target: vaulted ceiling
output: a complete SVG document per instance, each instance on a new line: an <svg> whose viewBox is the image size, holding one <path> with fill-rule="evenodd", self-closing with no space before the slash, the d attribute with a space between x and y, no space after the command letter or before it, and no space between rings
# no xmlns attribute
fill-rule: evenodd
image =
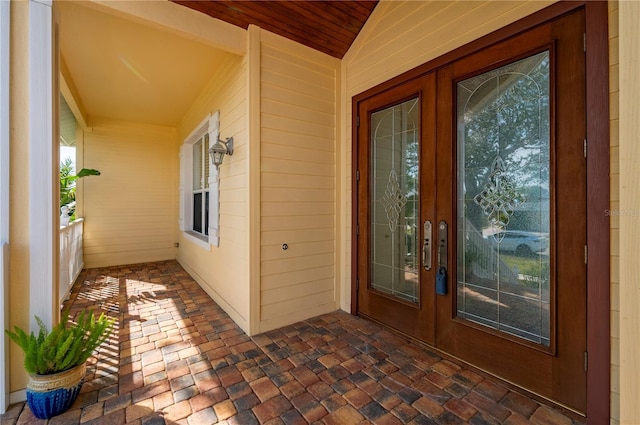
<svg viewBox="0 0 640 425"><path fill-rule="evenodd" d="M337 58L342 58L348 50L377 4L377 0L367 1L284 1L244 0L240 1L226 0L171 0L176 3L201 12L218 19L246 29L251 24L290 39Z"/></svg>

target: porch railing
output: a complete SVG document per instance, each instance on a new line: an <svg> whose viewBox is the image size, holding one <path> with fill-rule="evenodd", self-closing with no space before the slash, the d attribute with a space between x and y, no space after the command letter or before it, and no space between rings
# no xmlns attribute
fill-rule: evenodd
<svg viewBox="0 0 640 425"><path fill-rule="evenodd" d="M60 304L68 297L70 289L84 266L83 259L82 241L83 237L83 219L81 218L74 221L68 225L60 228L60 258L59 271L60 277L59 298Z"/></svg>

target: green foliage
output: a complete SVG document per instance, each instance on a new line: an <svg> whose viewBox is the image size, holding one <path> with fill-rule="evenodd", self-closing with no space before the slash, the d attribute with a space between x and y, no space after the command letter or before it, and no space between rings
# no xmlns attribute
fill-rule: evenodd
<svg viewBox="0 0 640 425"><path fill-rule="evenodd" d="M82 168L77 174L73 175L73 164L71 158L66 158L60 165L60 206L69 205L72 221L75 217L76 179L88 176L98 176L101 174L99 170Z"/></svg>
<svg viewBox="0 0 640 425"><path fill-rule="evenodd" d="M503 262L511 269L517 268L518 274L531 277L531 279L520 279L519 282L524 285L533 288L538 288L539 285L542 289L549 289L550 273L550 264L548 256L542 256L526 257L514 255L500 255Z"/></svg>
<svg viewBox="0 0 640 425"><path fill-rule="evenodd" d="M493 162L499 155L504 161L507 176L514 182L514 191L506 196L512 198L518 193L528 204L518 208L510 218L509 229L526 229L538 232L548 232L548 218L540 217L539 207L536 217L531 211L540 206L549 198L550 182L550 122L552 111L549 106L550 92L550 58L548 53L541 53L531 57L461 82L458 103L458 125L462 136L457 139L465 144L458 147L458 154L464 162L458 166L464 170L463 190L466 198L464 216L478 229L486 228L490 223L481 207L472 200L490 180ZM505 222L506 217L499 217L500 221Z"/></svg>
<svg viewBox="0 0 640 425"><path fill-rule="evenodd" d="M106 340L112 331L113 320L102 313L97 320L93 311L82 310L75 324L68 326L68 312L64 313L61 322L49 333L46 326L42 320L36 316L39 331L37 337L32 331L29 336L25 331L16 326L14 332L5 330L10 339L16 343L25 353L24 367L27 372L31 374L47 375L67 370L84 363L90 357L94 350Z"/></svg>
<svg viewBox="0 0 640 425"><path fill-rule="evenodd" d="M73 179L73 166L71 158L66 158L60 165L60 206L66 205L74 201L75 201L75 179Z"/></svg>

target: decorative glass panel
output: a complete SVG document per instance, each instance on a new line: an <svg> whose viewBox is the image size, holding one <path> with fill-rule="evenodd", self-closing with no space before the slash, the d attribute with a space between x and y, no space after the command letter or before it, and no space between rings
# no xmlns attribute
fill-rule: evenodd
<svg viewBox="0 0 640 425"><path fill-rule="evenodd" d="M371 288L416 304L419 300L419 211L419 112L418 99L413 99L401 104L373 113L371 117L372 150L371 193Z"/></svg>
<svg viewBox="0 0 640 425"><path fill-rule="evenodd" d="M458 220L457 307L459 317L547 346L550 342L550 250L550 166L549 51L535 55L457 83Z"/></svg>

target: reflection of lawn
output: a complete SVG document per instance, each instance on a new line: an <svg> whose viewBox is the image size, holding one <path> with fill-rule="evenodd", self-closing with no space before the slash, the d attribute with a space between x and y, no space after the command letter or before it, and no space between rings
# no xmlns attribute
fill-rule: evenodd
<svg viewBox="0 0 640 425"><path fill-rule="evenodd" d="M525 274L535 276L539 275L539 262L538 258L532 257L524 257L520 256L510 255L501 254L500 259L512 270L517 267L519 274Z"/></svg>
<svg viewBox="0 0 640 425"><path fill-rule="evenodd" d="M549 256L521 256L501 253L500 259L506 267L518 273L518 282L513 282L508 279L498 280L490 278L482 278L472 274L466 278L466 285L458 289L458 312L460 317L545 345L549 344L550 315L549 292Z"/></svg>
<svg viewBox="0 0 640 425"><path fill-rule="evenodd" d="M548 272L549 274L548 257L542 257L542 262L538 256L528 257L502 254L500 257L503 262L512 270L517 269L519 275L529 276L535 279L519 279L520 282L528 286L537 286L537 283L540 279L544 282L548 282L549 279Z"/></svg>

